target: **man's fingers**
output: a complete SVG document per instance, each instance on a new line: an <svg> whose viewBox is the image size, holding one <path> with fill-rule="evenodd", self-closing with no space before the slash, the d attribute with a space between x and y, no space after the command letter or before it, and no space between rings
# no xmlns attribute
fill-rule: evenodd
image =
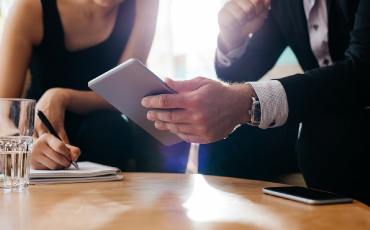
<svg viewBox="0 0 370 230"><path fill-rule="evenodd" d="M271 3L271 0L265 0L263 1L264 3L264 11L263 11L258 15L261 19L265 20L267 18L269 11Z"/></svg>
<svg viewBox="0 0 370 230"><path fill-rule="evenodd" d="M152 121L161 121L175 123L189 123L193 121L191 112L190 111L181 109L174 109L170 110L153 110L148 112L147 114L147 118Z"/></svg>
<svg viewBox="0 0 370 230"><path fill-rule="evenodd" d="M171 109L182 108L186 107L186 103L185 96L180 94L161 94L163 95L150 96L143 98L141 103L144 107L149 108L156 108Z"/></svg>
<svg viewBox="0 0 370 230"><path fill-rule="evenodd" d="M160 130L168 130L177 135L182 139L187 142L192 143L197 143L201 144L205 143L209 143L200 136L201 135L186 133L188 132L192 132L197 129L192 125L190 124L183 124L169 123L156 121L155 124L156 128Z"/></svg>
<svg viewBox="0 0 370 230"><path fill-rule="evenodd" d="M258 16L260 17L260 18L264 20L267 18L268 14L269 11L267 10Z"/></svg>
<svg viewBox="0 0 370 230"><path fill-rule="evenodd" d="M66 145L70 151L70 156L73 161L77 161L78 159L81 154L81 150L77 147L67 144Z"/></svg>
<svg viewBox="0 0 370 230"><path fill-rule="evenodd" d="M264 0L250 0L253 5L254 5L255 13L256 15L260 15L261 13L265 11L265 7Z"/></svg>
<svg viewBox="0 0 370 230"><path fill-rule="evenodd" d="M244 26L247 22L247 18L246 14L236 3L232 2L227 2L224 7L225 10L229 12L229 14L233 16L234 18L238 23L237 27L240 26Z"/></svg>
<svg viewBox="0 0 370 230"><path fill-rule="evenodd" d="M252 21L256 16L255 8L254 4L252 4L249 0L247 1L243 0L239 0L237 1L236 1L239 7L244 11L248 21Z"/></svg>
<svg viewBox="0 0 370 230"><path fill-rule="evenodd" d="M236 19L229 11L224 8L219 12L218 17L220 27L225 27L232 31L239 27L240 26L238 21Z"/></svg>
<svg viewBox="0 0 370 230"><path fill-rule="evenodd" d="M166 80L167 85L175 91L180 94L165 94L153 96L144 97L141 102L144 107L151 108L174 109L183 109L188 107L188 101L185 93L194 91L198 89L203 86L208 84L210 80L202 77L198 77L193 79L184 81L174 81L168 78Z"/></svg>
<svg viewBox="0 0 370 230"><path fill-rule="evenodd" d="M192 124L174 123L170 123L166 122L156 121L155 123L155 127L160 130L168 130L175 134L182 133L191 133L198 130L197 129L196 126Z"/></svg>
<svg viewBox="0 0 370 230"><path fill-rule="evenodd" d="M196 78L189 80L179 81L175 81L169 78L165 78L165 83L172 89L176 92L182 94L180 93L185 93L194 91L206 84L206 80L208 79L201 77L196 77Z"/></svg>
<svg viewBox="0 0 370 230"><path fill-rule="evenodd" d="M155 122L155 127L160 130L168 130L175 134L179 134L179 133L195 135L200 136L205 136L209 130L209 129L202 125L191 124L181 123L173 123L158 121Z"/></svg>
<svg viewBox="0 0 370 230"><path fill-rule="evenodd" d="M270 10L269 9L271 5L271 0L264 0L264 7L266 10Z"/></svg>
<svg viewBox="0 0 370 230"><path fill-rule="evenodd" d="M206 144L210 142L208 142L202 139L204 138L201 137L196 135L190 134L178 133L180 134L177 134L180 138L189 143L191 143Z"/></svg>

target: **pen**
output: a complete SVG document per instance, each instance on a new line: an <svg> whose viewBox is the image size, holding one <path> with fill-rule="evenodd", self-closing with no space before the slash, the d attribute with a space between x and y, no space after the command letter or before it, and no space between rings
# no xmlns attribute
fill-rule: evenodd
<svg viewBox="0 0 370 230"><path fill-rule="evenodd" d="M43 113L43 112L37 109L36 112L38 116L49 132L60 140L62 141L62 140L57 133L47 118ZM79 169L77 162L71 161L70 161L72 165L78 169ZM67 150L69 151L68 147L66 145Z"/></svg>

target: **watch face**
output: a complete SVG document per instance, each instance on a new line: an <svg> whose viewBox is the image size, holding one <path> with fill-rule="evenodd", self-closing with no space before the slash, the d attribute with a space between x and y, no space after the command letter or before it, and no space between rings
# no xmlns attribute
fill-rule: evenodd
<svg viewBox="0 0 370 230"><path fill-rule="evenodd" d="M253 105L254 105L253 117L254 121L254 122L259 123L260 123L261 119L261 110L260 103L258 100L256 103L255 101Z"/></svg>

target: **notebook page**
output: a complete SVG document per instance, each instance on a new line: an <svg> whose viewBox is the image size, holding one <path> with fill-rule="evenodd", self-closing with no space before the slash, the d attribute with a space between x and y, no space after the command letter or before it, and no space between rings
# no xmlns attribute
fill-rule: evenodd
<svg viewBox="0 0 370 230"><path fill-rule="evenodd" d="M95 163L89 162L78 162L79 168L81 169L77 170L72 164L70 168L63 170L37 170L31 169L30 172L30 178L60 178L81 177L88 177L99 176L103 175L116 174L119 169L114 167L107 166Z"/></svg>

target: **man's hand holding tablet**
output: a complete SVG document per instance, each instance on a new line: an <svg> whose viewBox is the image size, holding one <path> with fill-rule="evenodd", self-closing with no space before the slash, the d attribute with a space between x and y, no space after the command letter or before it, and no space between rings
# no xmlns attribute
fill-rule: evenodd
<svg viewBox="0 0 370 230"><path fill-rule="evenodd" d="M165 80L168 86L179 93L175 95L167 94L145 97L141 103L147 108L162 110L152 110L147 113L147 118L152 121L155 121L155 127L160 130L168 130L174 133L187 142L204 144L218 141L226 137L239 125L250 121L250 116L247 108L251 107L252 87L248 84L237 84L231 85L202 77L198 77L191 80L181 81L174 81L170 79Z"/></svg>

